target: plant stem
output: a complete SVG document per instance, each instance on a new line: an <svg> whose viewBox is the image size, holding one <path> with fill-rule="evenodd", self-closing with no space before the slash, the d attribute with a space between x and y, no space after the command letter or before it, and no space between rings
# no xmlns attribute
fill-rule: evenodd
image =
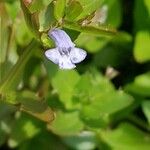
<svg viewBox="0 0 150 150"><path fill-rule="evenodd" d="M0 85L0 92L2 95L4 91L4 93L7 91L12 88L16 88L17 85L19 81L19 77L20 77L22 72L23 72L24 67L27 62L32 55L34 51L37 47L38 45L36 41L34 40L31 41L31 42L24 51L22 55L19 58L17 62L7 75L5 76Z"/></svg>

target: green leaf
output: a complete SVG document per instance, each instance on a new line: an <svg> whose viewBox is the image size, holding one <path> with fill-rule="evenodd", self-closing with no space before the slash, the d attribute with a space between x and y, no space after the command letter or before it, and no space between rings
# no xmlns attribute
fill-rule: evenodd
<svg viewBox="0 0 150 150"><path fill-rule="evenodd" d="M96 148L96 137L94 132L86 131L84 131L78 134L73 136L69 136L63 137L63 139L62 140L70 147L76 150L92 150Z"/></svg>
<svg viewBox="0 0 150 150"><path fill-rule="evenodd" d="M109 93L104 93L98 96L95 100L90 102L89 104L83 105L82 109L81 110L81 116L83 120L86 124L87 125L91 127L104 127L111 121L111 117L113 117L113 115L121 110L122 110L131 105L133 101L133 98L129 95L126 94L121 91L117 92L112 92L108 94Z"/></svg>
<svg viewBox="0 0 150 150"><path fill-rule="evenodd" d="M150 15L150 0L144 0L145 6L146 6L149 13L149 17Z"/></svg>
<svg viewBox="0 0 150 150"><path fill-rule="evenodd" d="M26 24L27 24L29 28L36 37L39 37L39 30L38 32L39 28L39 24L38 13L35 13L31 14L31 13L26 6L22 0L20 1L21 3L21 7L25 18Z"/></svg>
<svg viewBox="0 0 150 150"><path fill-rule="evenodd" d="M47 127L55 133L55 134L62 135L73 135L79 133L83 128L83 123L80 121L79 116L77 111L73 111L75 112L62 113L64 112L59 112L55 115L57 116L55 120Z"/></svg>
<svg viewBox="0 0 150 150"><path fill-rule="evenodd" d="M41 68L39 68L41 61L39 58L32 56L34 57L31 57L25 66L23 76L23 82L24 86L31 87L35 87L38 85L36 83L39 81L35 81L39 79L38 78L37 76L34 78L35 80L33 80L33 77L36 71L37 70ZM29 67L30 65L30 69Z"/></svg>
<svg viewBox="0 0 150 150"><path fill-rule="evenodd" d="M137 61L143 63L150 60L150 32L148 31L139 31L136 35L135 43L134 48L134 56Z"/></svg>
<svg viewBox="0 0 150 150"><path fill-rule="evenodd" d="M79 1L82 7L83 7L83 11L82 12L77 18L78 20L83 18L94 12L96 9L100 8L100 7L104 1L105 0L81 0Z"/></svg>
<svg viewBox="0 0 150 150"><path fill-rule="evenodd" d="M113 27L119 27L121 23L122 19L122 9L121 2L117 0L113 0L111 1L107 0L106 4L105 2L104 5L108 6L108 15L105 23L108 24L109 24Z"/></svg>
<svg viewBox="0 0 150 150"><path fill-rule="evenodd" d="M66 13L65 18L66 19L69 21L73 21L77 19L76 18L80 15L83 10L83 7L81 5L79 1L74 0L72 1L71 1L66 9L66 12L65 15Z"/></svg>
<svg viewBox="0 0 150 150"><path fill-rule="evenodd" d="M125 123L123 124L122 122L122 124L117 127L117 128L113 130L109 130L100 132L100 135L103 140L108 144L109 144L110 147L115 150L142 150L148 150L150 147L150 136L147 134L143 132L137 128L130 124Z"/></svg>
<svg viewBox="0 0 150 150"><path fill-rule="evenodd" d="M32 39L33 37L33 35L27 26L24 19L23 19L19 21L14 24L15 31L13 32L15 32L15 36L17 44L24 46L28 45Z"/></svg>
<svg viewBox="0 0 150 150"><path fill-rule="evenodd" d="M148 72L149 73L142 74L138 76L136 76L133 83L127 84L125 88L126 90L131 92L132 93L142 96L150 96L150 91L149 93L150 89L150 73Z"/></svg>
<svg viewBox="0 0 150 150"><path fill-rule="evenodd" d="M8 145L13 148L17 146L22 142L33 137L38 133L39 133L40 130L32 120L27 120L30 119L25 116L21 116L20 118L16 120L11 132L8 142Z"/></svg>
<svg viewBox="0 0 150 150"><path fill-rule="evenodd" d="M64 104L67 108L69 108L73 106L73 103L71 99L72 99L74 92L75 85L76 85L80 78L79 74L74 70L66 71L62 70L58 70L58 71L54 77L52 79L52 85L55 90L56 90L59 95L60 99Z"/></svg>
<svg viewBox="0 0 150 150"><path fill-rule="evenodd" d="M104 93L114 92L112 91L114 91L114 87L111 83L107 78L103 76L95 70L93 70L89 73L87 73L81 76L79 81L78 82L75 87L74 94L74 101L83 103L83 106L86 102L87 103L94 101L101 95Z"/></svg>
<svg viewBox="0 0 150 150"><path fill-rule="evenodd" d="M12 114L15 114L16 110L16 108L12 105L8 105L8 104L4 102L0 102L0 145L6 143L7 139L8 141L8 136L10 133L11 132L14 121L14 117L12 117Z"/></svg>
<svg viewBox="0 0 150 150"><path fill-rule="evenodd" d="M3 79L7 74L8 72L11 68L13 64L11 62L7 61L3 62L5 63L0 63L0 83L2 79L3 81Z"/></svg>
<svg viewBox="0 0 150 150"><path fill-rule="evenodd" d="M17 62L7 74L3 80L2 81L0 85L0 93L4 94L4 95L10 92L7 91L11 90L16 89L16 88L18 85L18 84L20 81L21 76L26 63L27 63L27 62L32 55L35 49L37 48L38 44L37 42L33 40L24 51L22 55L20 56L18 61Z"/></svg>
<svg viewBox="0 0 150 150"><path fill-rule="evenodd" d="M6 120L5 119L7 120L8 119L9 120L10 115L11 114L15 112L16 110L16 109L13 105L9 105L3 101L3 103L1 100L0 105L0 119L4 120L2 119ZM5 117L8 116L9 116L8 118Z"/></svg>
<svg viewBox="0 0 150 150"><path fill-rule="evenodd" d="M136 32L142 30L149 30L150 25L150 21L148 20L150 20L150 16L149 11L147 8L146 0L137 0L139 1L135 1L134 16L134 31Z"/></svg>
<svg viewBox="0 0 150 150"><path fill-rule="evenodd" d="M116 91L118 92L113 92L109 94L111 95L102 95L102 97L99 97L99 99L93 103L93 107L94 105L96 106L97 104L97 108L99 108L101 113L104 114L110 115L119 111L127 107L132 104L133 100L132 96L131 96L127 94L122 91Z"/></svg>
<svg viewBox="0 0 150 150"><path fill-rule="evenodd" d="M44 59L44 65L47 72L49 81L51 82L52 78L55 77L56 73L57 75L58 70L58 66L47 59Z"/></svg>
<svg viewBox="0 0 150 150"><path fill-rule="evenodd" d="M45 128L41 131L43 132L41 132L33 138L27 141L25 141L19 146L19 150L27 150L31 149L42 150L50 150L48 149L55 150L66 150L66 145L64 145L58 136L54 135L50 132L48 132Z"/></svg>
<svg viewBox="0 0 150 150"><path fill-rule="evenodd" d="M2 129L1 128L0 126L0 146L4 144L6 140L6 135Z"/></svg>
<svg viewBox="0 0 150 150"><path fill-rule="evenodd" d="M39 12L41 10L45 7L49 5L47 4L49 4L53 1L51 0L32 0L32 2L28 5L28 9L29 9L31 13Z"/></svg>
<svg viewBox="0 0 150 150"><path fill-rule="evenodd" d="M56 21L54 15L54 4L52 3L48 5L45 9L40 12L39 17L39 23L40 25L39 30L40 32L49 30L55 22Z"/></svg>
<svg viewBox="0 0 150 150"><path fill-rule="evenodd" d="M18 104L18 102L16 98L17 97L17 93L14 91L8 91L10 92L6 91L8 92L5 91L5 93L2 93L2 95L1 100L9 104Z"/></svg>
<svg viewBox="0 0 150 150"><path fill-rule="evenodd" d="M5 3L6 9L9 15L13 21L16 19L17 15L18 14L20 10L19 1L15 1L17 0L13 1L13 3Z"/></svg>
<svg viewBox="0 0 150 150"><path fill-rule="evenodd" d="M25 91L23 92L17 97L21 105L21 108L20 108L22 111L27 113L45 122L49 123L54 120L54 113L48 105L42 100L37 96L36 97L35 93L29 91Z"/></svg>
<svg viewBox="0 0 150 150"><path fill-rule="evenodd" d="M142 108L145 115L148 121L148 122L150 126L150 101L148 100L146 100L142 102Z"/></svg>
<svg viewBox="0 0 150 150"><path fill-rule="evenodd" d="M11 129L12 122L10 121L12 121L9 116L8 114L6 118L6 116L4 117L5 116L1 117L0 118L1 118L0 123L0 147L6 142L8 134L10 133ZM5 115L7 114L4 114L3 111L1 111L1 115L3 113L4 116Z"/></svg>
<svg viewBox="0 0 150 150"><path fill-rule="evenodd" d="M109 39L108 37L99 37L93 36L89 34L83 33L81 33L78 37L75 42L78 46L78 47L82 47L87 50L87 51L91 53L95 53L101 50L101 48L102 48L108 43Z"/></svg>
<svg viewBox="0 0 150 150"><path fill-rule="evenodd" d="M54 8L54 15L57 20L60 21L60 19L62 19L64 15L65 8L66 2L66 0L56 0Z"/></svg>
<svg viewBox="0 0 150 150"><path fill-rule="evenodd" d="M70 29L85 33L87 33L99 36L103 36L110 35L108 36L112 35L116 35L116 33L117 33L115 29L111 29L110 27L106 26L101 26L85 25L78 25L80 24L65 21L64 23L64 27Z"/></svg>
<svg viewBox="0 0 150 150"><path fill-rule="evenodd" d="M94 57L94 64L98 66L103 67L105 68L109 66L116 67L116 68L121 67L126 65L129 59L131 59L131 50L130 50L132 47L132 39L131 35L124 33L118 33L117 35L111 38L109 38L108 44L105 45Z"/></svg>

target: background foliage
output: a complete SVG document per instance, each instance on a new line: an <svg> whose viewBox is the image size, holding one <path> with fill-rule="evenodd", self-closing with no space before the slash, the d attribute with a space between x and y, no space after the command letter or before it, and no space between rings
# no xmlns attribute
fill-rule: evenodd
<svg viewBox="0 0 150 150"><path fill-rule="evenodd" d="M1 0L0 3L0 101L0 147L7 149L28 150L32 149L41 150L92 150L96 149L105 150L150 150L150 144L150 62L150 0L54 0ZM85 61L77 65L76 69L67 71L65 70L59 70L57 66L46 59L44 55L44 51L54 46L53 41L47 37L47 30L56 27L63 28L69 35L76 45L87 51L88 55ZM102 10L105 5L106 11ZM115 29L119 30L116 33Z"/></svg>

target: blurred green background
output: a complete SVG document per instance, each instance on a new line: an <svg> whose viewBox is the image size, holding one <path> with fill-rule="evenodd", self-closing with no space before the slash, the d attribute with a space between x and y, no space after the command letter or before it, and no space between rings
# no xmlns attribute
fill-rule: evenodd
<svg viewBox="0 0 150 150"><path fill-rule="evenodd" d="M27 150L35 149L38 150L142 150L150 150L150 0L54 0L0 0L0 149ZM54 47L54 42L47 35L48 30L54 28L61 28L66 31L77 46L87 51L88 55L84 61L77 65L77 68L73 70L61 70L44 56L44 51Z"/></svg>

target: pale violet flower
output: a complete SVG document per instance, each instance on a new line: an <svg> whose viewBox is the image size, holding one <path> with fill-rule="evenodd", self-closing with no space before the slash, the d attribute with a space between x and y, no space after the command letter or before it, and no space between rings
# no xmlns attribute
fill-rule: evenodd
<svg viewBox="0 0 150 150"><path fill-rule="evenodd" d="M50 38L52 38L54 40L56 48L50 49L45 52L46 57L53 62L53 63L58 64L60 69L72 69L76 67L76 65L75 64L80 62L84 60L87 54L86 51L83 50L79 48L76 48L74 43L72 42L70 37L68 36L66 32L60 29L52 29L54 30L50 30L48 34Z"/></svg>

